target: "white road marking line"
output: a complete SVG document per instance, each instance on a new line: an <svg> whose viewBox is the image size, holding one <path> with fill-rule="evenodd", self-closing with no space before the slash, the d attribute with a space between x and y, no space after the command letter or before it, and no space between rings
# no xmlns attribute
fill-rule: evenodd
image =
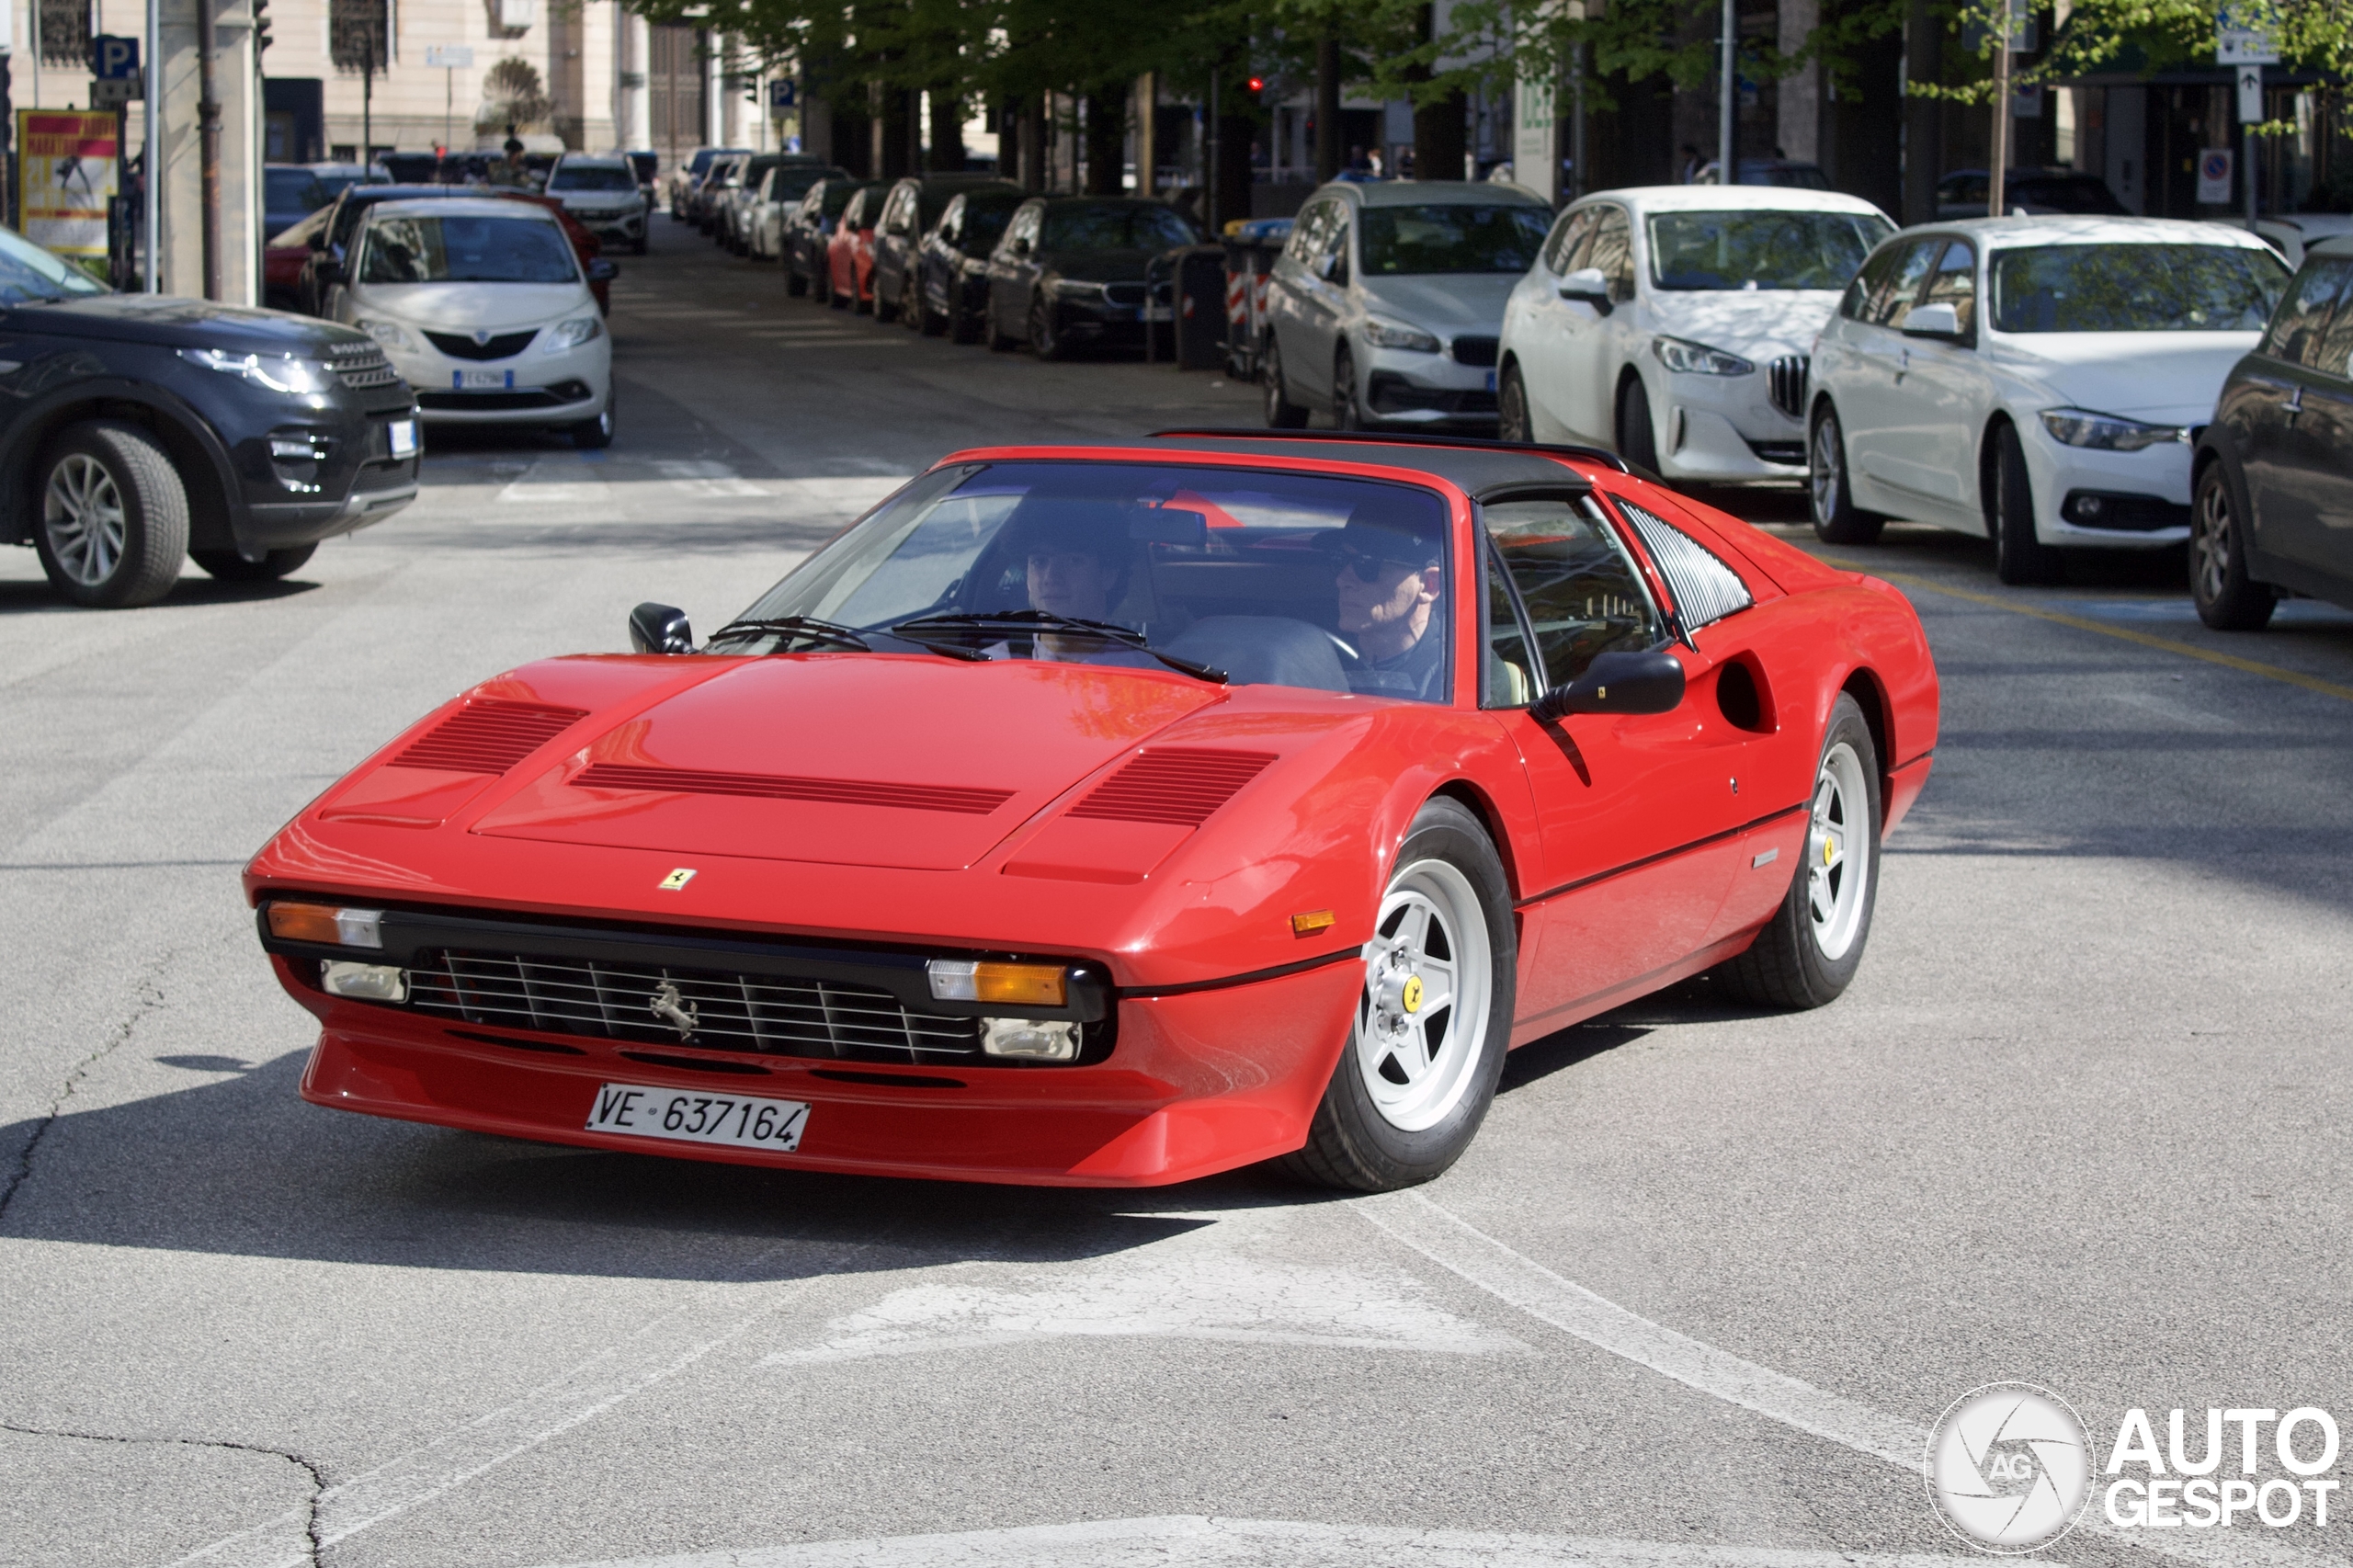
<svg viewBox="0 0 2353 1568"><path fill-rule="evenodd" d="M1984 1559L1920 1554L1883 1554L1643 1542L1563 1536L1331 1525L1320 1523L1172 1516L857 1540L842 1540L578 1563L569 1568L1963 1568Z"/></svg>
<svg viewBox="0 0 2353 1568"><path fill-rule="evenodd" d="M761 497L770 493L758 483L744 479L729 465L713 461L657 460L654 466L674 485L690 495L731 497Z"/></svg>
<svg viewBox="0 0 2353 1568"><path fill-rule="evenodd" d="M800 1260L817 1265L779 1288L735 1282L711 1288L646 1324L609 1350L565 1371L538 1390L430 1443L325 1490L318 1499L319 1542L327 1547L425 1504L680 1373L782 1307L809 1279L870 1261L876 1244L815 1246L793 1239L767 1249L743 1266L746 1277L789 1248L804 1247ZM301 1510L290 1510L179 1558L170 1568L300 1568L313 1561Z"/></svg>
<svg viewBox="0 0 2353 1568"><path fill-rule="evenodd" d="M1417 1190L1356 1200L1350 1206L1367 1221L1432 1262L1527 1313L1595 1346L1705 1393L1923 1476L1929 1430L1698 1341L1608 1301L1507 1246ZM2214 1568L2313 1568L2313 1555L2248 1529L2154 1531L2115 1527L2106 1520L2095 1495L2076 1529L2093 1531L2112 1541Z"/></svg>
<svg viewBox="0 0 2353 1568"><path fill-rule="evenodd" d="M576 460L563 461L542 460L506 484L494 498L501 503L523 503L610 504L611 496L608 484L601 475L585 472L585 465Z"/></svg>

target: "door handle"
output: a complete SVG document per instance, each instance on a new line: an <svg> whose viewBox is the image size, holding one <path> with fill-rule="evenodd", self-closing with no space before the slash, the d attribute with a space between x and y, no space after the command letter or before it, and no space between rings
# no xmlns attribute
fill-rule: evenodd
<svg viewBox="0 0 2353 1568"><path fill-rule="evenodd" d="M2300 382L2292 387L2289 400L2283 405L2287 426L2291 428L2302 411L2302 404L2303 387Z"/></svg>

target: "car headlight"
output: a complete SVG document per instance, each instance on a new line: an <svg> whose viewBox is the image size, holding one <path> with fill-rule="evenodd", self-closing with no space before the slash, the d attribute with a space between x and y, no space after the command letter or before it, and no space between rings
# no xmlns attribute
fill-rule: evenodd
<svg viewBox="0 0 2353 1568"><path fill-rule="evenodd" d="M565 351L595 339L601 335L602 329L597 316L591 314L563 322L548 333L542 347L542 352L554 353Z"/></svg>
<svg viewBox="0 0 2353 1568"><path fill-rule="evenodd" d="M1367 321L1362 329L1365 341L1374 347L1435 353L1442 347L1433 335L1411 326L1372 319Z"/></svg>
<svg viewBox="0 0 2353 1568"><path fill-rule="evenodd" d="M2040 418L2054 439L2069 446L2090 449L2131 451L2167 442L2188 443L2190 435L2186 427L2156 425L2072 408L2042 411Z"/></svg>
<svg viewBox="0 0 2353 1568"><path fill-rule="evenodd" d="M1653 340L1653 349L1657 358L1672 371L1726 377L1751 374L1756 368L1752 362L1734 355L1705 346L1662 335Z"/></svg>
<svg viewBox="0 0 2353 1568"><path fill-rule="evenodd" d="M1106 288L1102 282L1068 279L1055 279L1052 290L1059 298L1100 301L1106 297Z"/></svg>
<svg viewBox="0 0 2353 1568"><path fill-rule="evenodd" d="M329 383L324 365L289 356L240 355L211 349L198 348L177 350L182 359L219 372L239 376L277 392L313 393L324 391Z"/></svg>
<svg viewBox="0 0 2353 1568"><path fill-rule="evenodd" d="M357 325L387 348L414 351L420 347L415 339L402 325L390 321L364 319L358 322Z"/></svg>

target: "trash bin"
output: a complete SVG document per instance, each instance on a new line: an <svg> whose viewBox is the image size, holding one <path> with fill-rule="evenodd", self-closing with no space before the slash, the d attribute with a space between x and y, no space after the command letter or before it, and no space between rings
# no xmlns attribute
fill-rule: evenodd
<svg viewBox="0 0 2353 1568"><path fill-rule="evenodd" d="M1225 246L1219 244L1189 246L1176 254L1176 358L1179 369L1214 369L1223 366L1228 335Z"/></svg>

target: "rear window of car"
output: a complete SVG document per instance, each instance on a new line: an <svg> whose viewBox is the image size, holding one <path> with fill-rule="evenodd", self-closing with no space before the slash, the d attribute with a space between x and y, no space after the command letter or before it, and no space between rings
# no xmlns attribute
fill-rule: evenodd
<svg viewBox="0 0 2353 1568"><path fill-rule="evenodd" d="M2260 331L2289 280L2288 269L2268 249L2189 244L2086 244L2012 248L1995 252L1991 262L1992 322L2002 333Z"/></svg>
<svg viewBox="0 0 2353 1568"><path fill-rule="evenodd" d="M363 284L390 285L447 282L560 283L577 281L579 272L569 243L556 223L533 219L462 215L383 216L364 230L357 279Z"/></svg>
<svg viewBox="0 0 2353 1568"><path fill-rule="evenodd" d="M1547 209L1521 204L1466 204L1368 206L1359 212L1361 268L1366 276L1397 276L1525 272L1540 249L1552 222Z"/></svg>
<svg viewBox="0 0 2353 1568"><path fill-rule="evenodd" d="M551 192L574 191L595 192L633 192L639 187L634 170L627 165L566 165L559 166L551 176L547 189Z"/></svg>

